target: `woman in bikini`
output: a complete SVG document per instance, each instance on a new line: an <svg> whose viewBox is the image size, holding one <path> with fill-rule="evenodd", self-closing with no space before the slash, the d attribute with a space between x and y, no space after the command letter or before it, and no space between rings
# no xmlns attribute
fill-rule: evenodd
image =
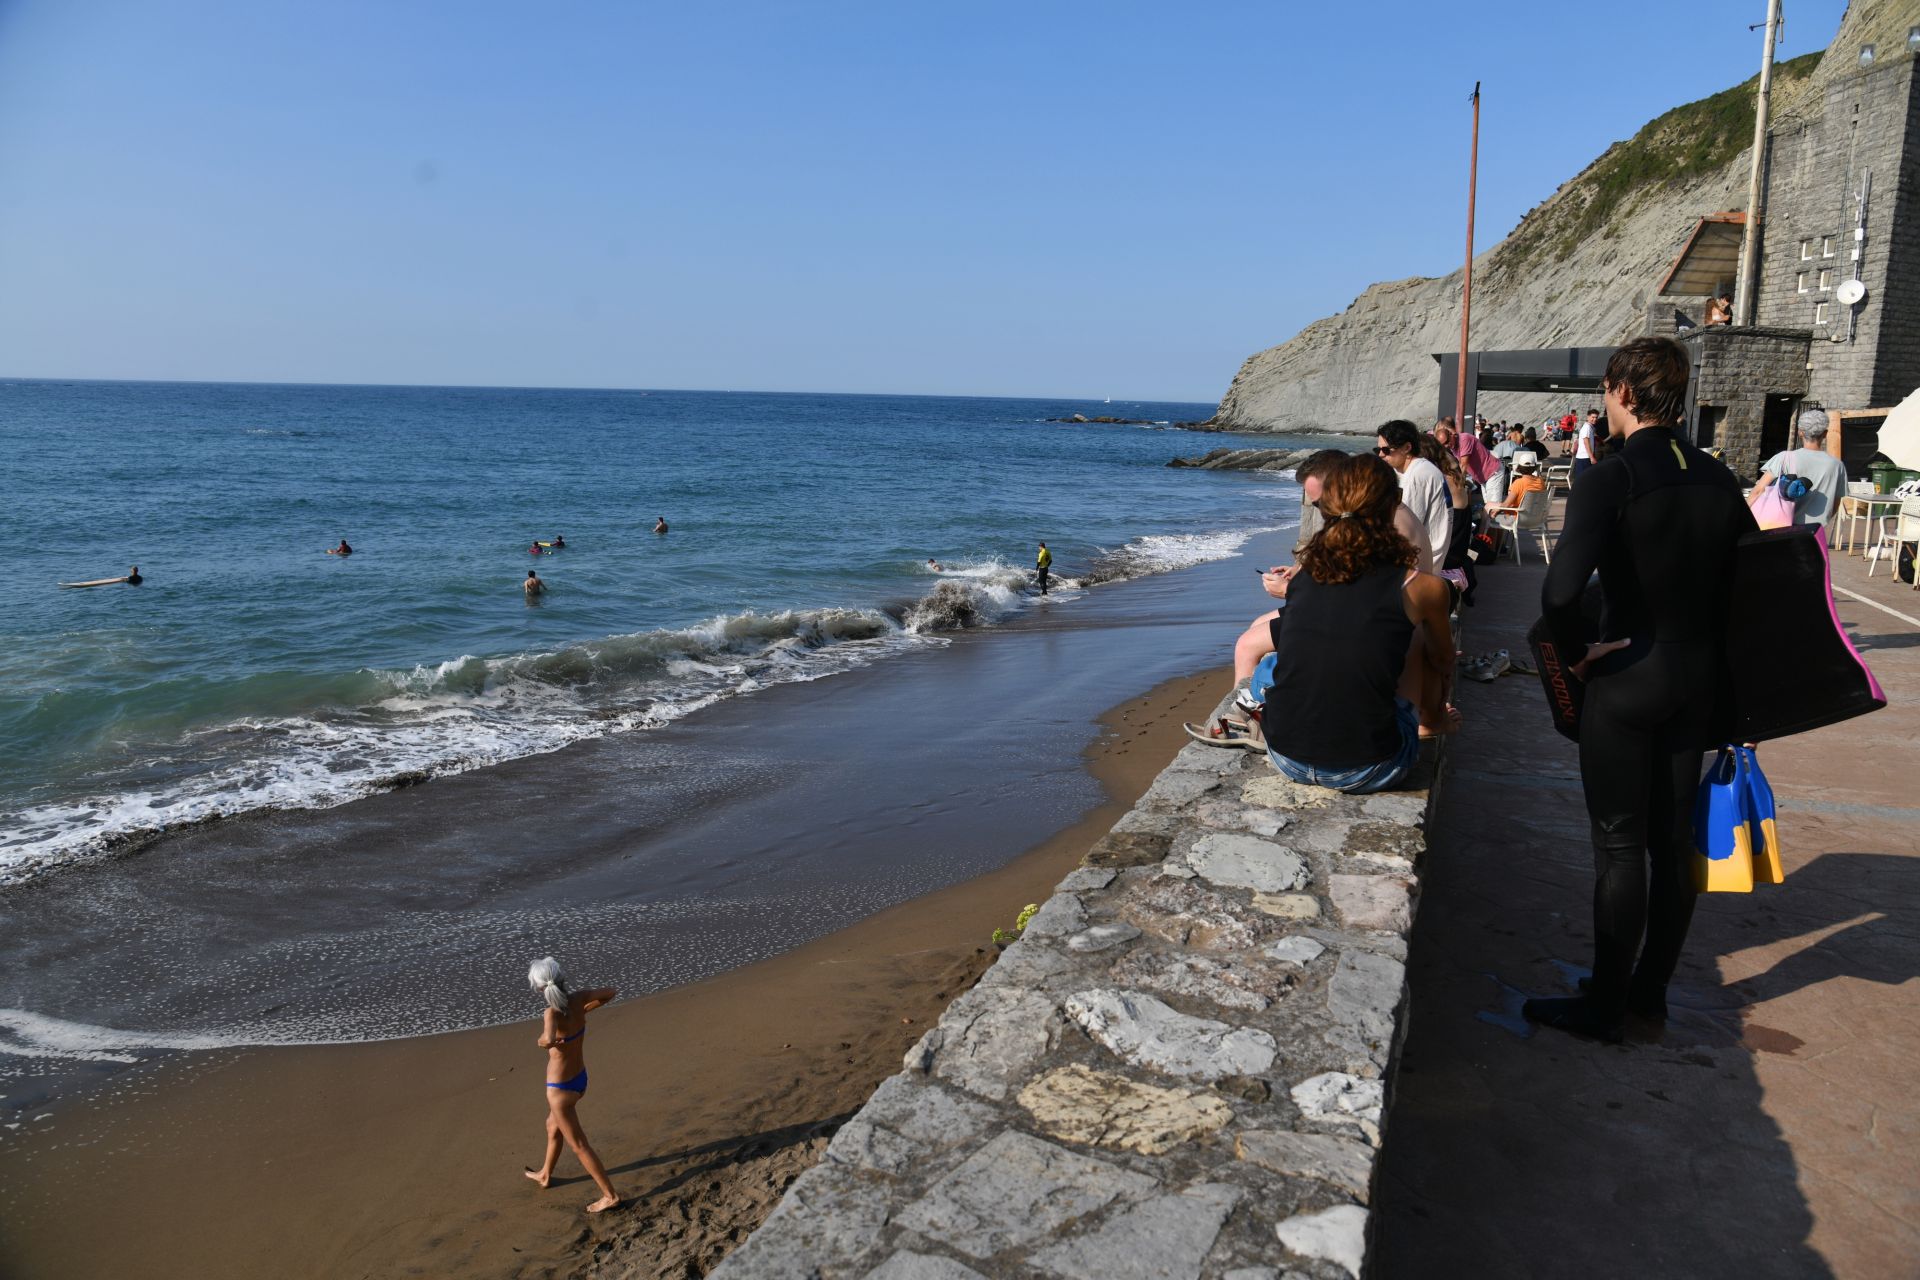
<svg viewBox="0 0 1920 1280"><path fill-rule="evenodd" d="M547 1188L564 1145L571 1148L602 1194L600 1198L586 1207L588 1213L600 1213L619 1205L620 1199L576 1116L576 1106L587 1090L588 1077L584 1062L585 1014L612 1001L618 993L610 987L569 994L564 973L556 960L549 956L532 963L528 975L529 985L546 1000L542 1033L536 1044L548 1052L545 1091L548 1105L545 1158L540 1170L526 1168L526 1177Z"/></svg>

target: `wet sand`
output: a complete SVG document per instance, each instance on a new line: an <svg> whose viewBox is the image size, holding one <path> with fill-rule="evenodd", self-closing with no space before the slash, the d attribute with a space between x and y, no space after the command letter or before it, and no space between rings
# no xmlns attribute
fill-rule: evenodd
<svg viewBox="0 0 1920 1280"><path fill-rule="evenodd" d="M990 932L1045 895L1184 743L1178 722L1203 717L1227 688L1224 671L1169 680L1100 719L1108 731L1087 750L1087 766L1107 798L1070 827L998 869L890 908L772 959L620 1004L592 1018L587 1047L592 1086L579 1114L629 1205L592 1220L579 1211L595 1192L568 1155L551 1190L539 1192L519 1172L540 1157L545 1106L536 1021L365 1044L194 1053L144 1064L62 1117L58 1126L0 1150L0 1184L7 1188L0 1252L7 1277L148 1276L700 1276L759 1220L943 1007L990 963Z"/></svg>

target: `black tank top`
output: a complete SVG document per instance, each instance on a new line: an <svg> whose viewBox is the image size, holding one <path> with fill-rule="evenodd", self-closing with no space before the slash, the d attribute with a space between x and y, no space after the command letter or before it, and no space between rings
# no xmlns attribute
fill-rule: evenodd
<svg viewBox="0 0 1920 1280"><path fill-rule="evenodd" d="M1414 631L1403 604L1404 567L1386 564L1349 583L1324 586L1303 571L1292 580L1276 646L1275 684L1267 697L1263 726L1269 743L1280 754L1318 769L1345 769L1381 763L1395 756L1402 746L1396 716L1396 693Z"/></svg>

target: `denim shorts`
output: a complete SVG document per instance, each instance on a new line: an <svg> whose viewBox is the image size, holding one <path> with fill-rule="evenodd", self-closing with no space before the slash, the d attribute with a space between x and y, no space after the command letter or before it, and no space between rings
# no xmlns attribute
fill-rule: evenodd
<svg viewBox="0 0 1920 1280"><path fill-rule="evenodd" d="M1350 794L1368 794L1389 788L1402 780L1417 760L1420 746L1418 715L1412 703L1396 697L1396 723L1401 735L1401 746L1394 756L1381 763L1341 769L1322 769L1282 756L1268 747L1269 760L1282 775L1294 782L1319 786Z"/></svg>

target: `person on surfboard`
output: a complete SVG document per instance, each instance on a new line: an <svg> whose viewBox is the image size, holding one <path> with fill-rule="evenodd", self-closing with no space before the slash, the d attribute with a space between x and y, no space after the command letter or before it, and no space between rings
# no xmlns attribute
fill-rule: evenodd
<svg viewBox="0 0 1920 1280"><path fill-rule="evenodd" d="M327 550L326 554L338 556L348 556L353 553L353 549L344 537L343 537L337 547Z"/></svg>
<svg viewBox="0 0 1920 1280"><path fill-rule="evenodd" d="M60 586L66 588L86 588L122 584L137 586L145 580L139 572L138 565L130 566L129 573L125 576L78 582L61 583Z"/></svg>

